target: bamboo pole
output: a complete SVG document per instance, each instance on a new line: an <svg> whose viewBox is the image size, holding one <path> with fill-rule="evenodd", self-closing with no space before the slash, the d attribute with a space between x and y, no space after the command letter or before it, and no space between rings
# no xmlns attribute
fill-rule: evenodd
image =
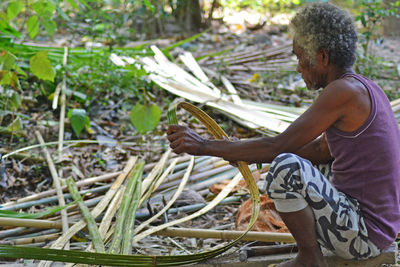
<svg viewBox="0 0 400 267"><path fill-rule="evenodd" d="M12 218L0 217L0 226L5 226L22 227L26 227L41 228L48 229L52 228L57 229L62 229L63 227L61 222L59 221L42 220L36 219L20 219Z"/></svg>
<svg viewBox="0 0 400 267"><path fill-rule="evenodd" d="M58 197L59 196L52 196L54 197L50 197L33 201L21 203L19 203L13 206L9 206L4 208L4 210L11 210L22 209L30 207L35 205L39 205L57 201ZM79 191L82 193L97 193L105 191L111 187L111 185L103 185L105 186L100 186L95 188ZM64 198L67 199L71 198L71 194L63 194Z"/></svg>
<svg viewBox="0 0 400 267"><path fill-rule="evenodd" d="M53 178L53 185L55 185L57 193L59 204L61 206L65 206L66 204L63 195L61 187L61 183L57 173L57 171L49 153L47 149L44 145L45 143L42 136L39 131L35 131L35 134L41 145L42 145L42 149L46 157L47 162L49 166L50 171ZM61 211L61 217L63 234L67 232L69 227L68 222L67 213L65 209Z"/></svg>
<svg viewBox="0 0 400 267"><path fill-rule="evenodd" d="M96 252L105 252L105 248L94 218L90 212L88 208L84 203L80 194L79 195L78 189L74 182L72 178L70 178L66 180L67 185L72 196L74 200L78 202L79 207L85 220L87 224L90 235L95 248Z"/></svg>
<svg viewBox="0 0 400 267"><path fill-rule="evenodd" d="M237 238L242 235L245 231L221 230L200 229L186 228L180 228L170 227L163 230L153 233L152 235L156 235L174 237L183 237L206 238L212 238L226 240L233 240ZM250 231L240 240L247 241L272 242L294 243L296 241L291 234L287 233L261 232Z"/></svg>

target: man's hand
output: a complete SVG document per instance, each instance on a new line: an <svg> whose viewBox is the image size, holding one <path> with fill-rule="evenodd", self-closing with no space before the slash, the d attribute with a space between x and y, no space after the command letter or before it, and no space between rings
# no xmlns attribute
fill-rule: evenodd
<svg viewBox="0 0 400 267"><path fill-rule="evenodd" d="M170 146L176 154L187 153L193 155L203 155L202 148L204 148L206 141L206 139L202 137L186 126L170 125L167 131L167 137L170 142Z"/></svg>

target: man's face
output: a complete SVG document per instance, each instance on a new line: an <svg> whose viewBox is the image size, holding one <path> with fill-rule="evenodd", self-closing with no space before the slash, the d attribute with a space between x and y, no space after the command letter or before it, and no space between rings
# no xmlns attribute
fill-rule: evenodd
<svg viewBox="0 0 400 267"><path fill-rule="evenodd" d="M310 61L305 51L294 42L293 43L293 52L296 56L298 60L297 71L301 74L304 81L306 85L309 90L317 90L324 86L322 78L321 65L316 57L315 64Z"/></svg>

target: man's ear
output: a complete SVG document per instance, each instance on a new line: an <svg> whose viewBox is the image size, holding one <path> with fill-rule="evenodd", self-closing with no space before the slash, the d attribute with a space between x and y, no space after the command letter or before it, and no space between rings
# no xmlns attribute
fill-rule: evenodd
<svg viewBox="0 0 400 267"><path fill-rule="evenodd" d="M320 49L318 52L318 58L320 62L323 66L328 66L329 64L329 55L325 49Z"/></svg>

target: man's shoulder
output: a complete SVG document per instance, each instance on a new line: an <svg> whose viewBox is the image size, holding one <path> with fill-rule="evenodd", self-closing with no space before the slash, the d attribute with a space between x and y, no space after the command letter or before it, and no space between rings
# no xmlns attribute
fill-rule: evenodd
<svg viewBox="0 0 400 267"><path fill-rule="evenodd" d="M325 91L330 94L335 95L338 97L352 97L359 96L360 93L363 94L367 93L368 95L368 91L366 87L357 79L353 77L349 76L338 79L336 80L335 80L328 84L324 90Z"/></svg>

